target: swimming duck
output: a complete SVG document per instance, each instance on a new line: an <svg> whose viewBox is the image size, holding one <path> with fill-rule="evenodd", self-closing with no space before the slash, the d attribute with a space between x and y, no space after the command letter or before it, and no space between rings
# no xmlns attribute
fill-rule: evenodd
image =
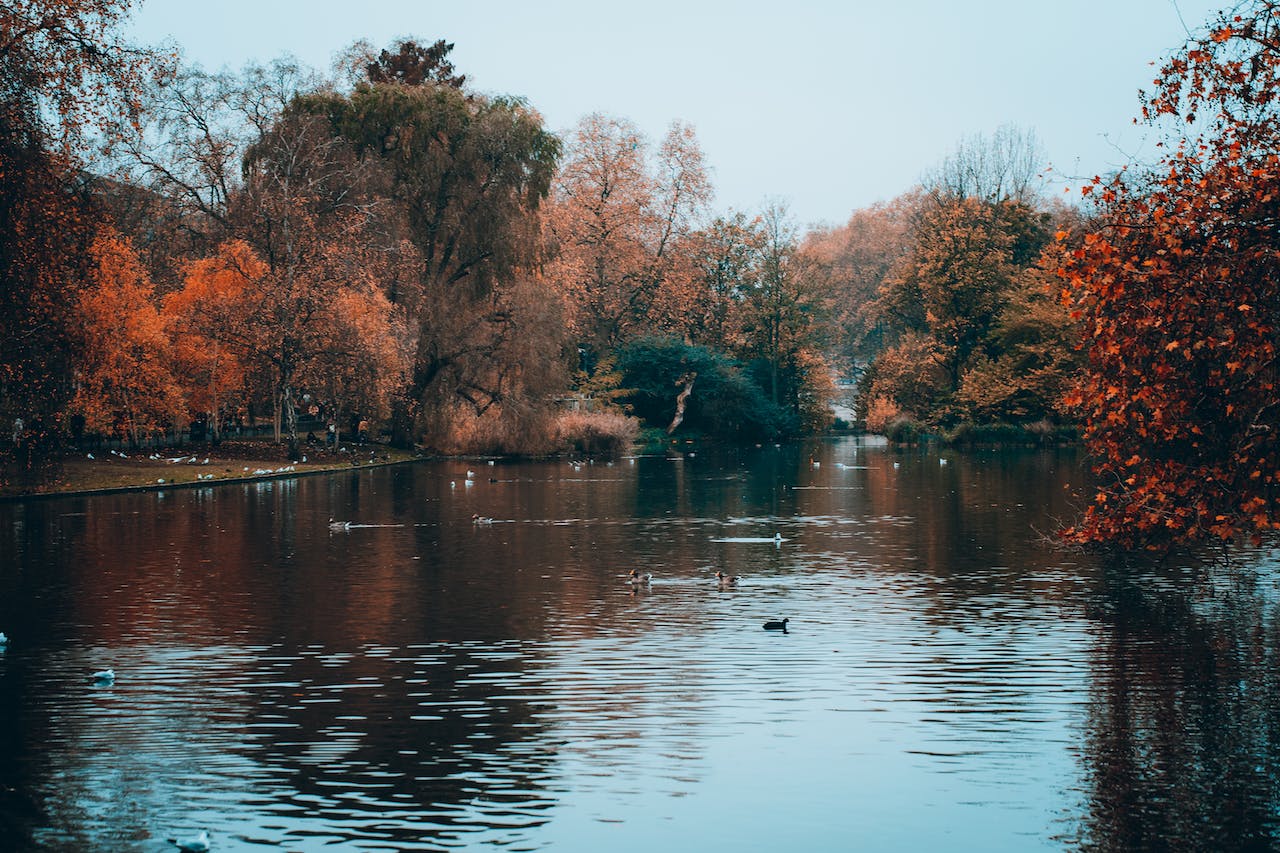
<svg viewBox="0 0 1280 853"><path fill-rule="evenodd" d="M493 524L494 518L481 516L477 514L473 514L472 518L473 524L480 525L489 525Z"/></svg>
<svg viewBox="0 0 1280 853"><path fill-rule="evenodd" d="M763 628L766 630L779 630L783 632L787 632L787 623L789 622L789 618L785 618L779 621L774 620L768 621L763 624Z"/></svg>
<svg viewBox="0 0 1280 853"><path fill-rule="evenodd" d="M716 577L721 587L736 586L739 580L738 576L725 575L722 571L716 571Z"/></svg>
<svg viewBox="0 0 1280 853"><path fill-rule="evenodd" d="M632 569L629 574L628 582L634 585L648 585L651 581L652 575L647 573L641 574L636 569Z"/></svg>
<svg viewBox="0 0 1280 853"><path fill-rule="evenodd" d="M331 518L329 522L329 530L348 530L352 527L352 523L349 521L336 521Z"/></svg>
<svg viewBox="0 0 1280 853"><path fill-rule="evenodd" d="M94 682L100 685L109 685L113 683L115 678L114 670L109 668L94 673L92 677Z"/></svg>

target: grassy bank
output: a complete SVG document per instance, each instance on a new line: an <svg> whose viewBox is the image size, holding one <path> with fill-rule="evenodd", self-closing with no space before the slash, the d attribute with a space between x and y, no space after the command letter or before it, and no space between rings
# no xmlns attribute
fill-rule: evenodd
<svg viewBox="0 0 1280 853"><path fill-rule="evenodd" d="M334 451L314 446L303 447L303 460L291 463L284 447L267 441L235 440L223 442L216 446L197 444L160 451L75 453L65 455L47 479L33 484L6 484L0 488L0 498L17 498L55 494L88 493L126 489L179 487L290 476L404 462L415 458L415 453L380 445L348 446Z"/></svg>

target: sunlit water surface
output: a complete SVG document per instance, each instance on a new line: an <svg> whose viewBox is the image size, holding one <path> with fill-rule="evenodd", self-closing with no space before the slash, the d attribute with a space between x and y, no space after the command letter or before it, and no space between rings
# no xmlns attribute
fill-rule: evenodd
<svg viewBox="0 0 1280 853"><path fill-rule="evenodd" d="M1051 548L1045 537L1071 513L1084 476L1074 451L960 453L894 449L848 440L592 464L441 462L241 485L0 505L0 627L11 639L0 659L0 850L172 850L166 839L207 830L214 850L922 850L1264 850L1280 846L1280 615L1275 554L1254 552L1230 567L1117 568ZM763 621L787 617L787 633L762 630ZM648 586L628 583L631 568L653 575ZM742 576L736 587L721 588L716 571ZM116 681L94 684L91 674L109 666Z"/></svg>

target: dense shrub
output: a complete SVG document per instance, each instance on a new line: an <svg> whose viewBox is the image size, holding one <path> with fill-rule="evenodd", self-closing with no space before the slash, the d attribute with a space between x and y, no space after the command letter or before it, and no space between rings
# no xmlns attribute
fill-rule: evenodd
<svg viewBox="0 0 1280 853"><path fill-rule="evenodd" d="M900 444L917 442L925 430L920 423L905 416L898 416L887 423L883 433L890 442Z"/></svg>
<svg viewBox="0 0 1280 853"><path fill-rule="evenodd" d="M757 384L747 377L739 365L723 354L705 347L690 345L671 338L644 338L627 345L619 354L618 365L625 387L632 390L626 399L635 414L652 427L665 428L671 423L677 409L677 398L688 376L694 376L692 392L687 399L684 419L680 429L715 437L754 440L770 439L799 431L799 420L771 402Z"/></svg>
<svg viewBox="0 0 1280 853"><path fill-rule="evenodd" d="M561 449L584 455L612 457L620 456L630 449L639 435L639 423L636 419L617 412L606 411L602 412L564 412L555 421L555 439Z"/></svg>

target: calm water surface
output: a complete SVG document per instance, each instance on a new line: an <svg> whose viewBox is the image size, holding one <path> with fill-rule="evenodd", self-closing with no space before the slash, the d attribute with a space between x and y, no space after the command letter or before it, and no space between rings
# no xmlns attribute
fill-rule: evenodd
<svg viewBox="0 0 1280 853"><path fill-rule="evenodd" d="M1074 451L999 453L903 452L850 440L592 465L441 462L259 484L0 505L0 627L11 639L0 659L0 850L168 850L167 838L208 830L214 850L904 850L1263 850L1280 848L1280 559L1262 551L1227 569L1184 565L1125 570L1054 550L1043 543L1084 482ZM654 575L647 588L625 582L631 567ZM716 570L743 576L737 588L719 589ZM764 620L789 617L787 634L762 631ZM114 667L114 684L92 684L92 672Z"/></svg>

